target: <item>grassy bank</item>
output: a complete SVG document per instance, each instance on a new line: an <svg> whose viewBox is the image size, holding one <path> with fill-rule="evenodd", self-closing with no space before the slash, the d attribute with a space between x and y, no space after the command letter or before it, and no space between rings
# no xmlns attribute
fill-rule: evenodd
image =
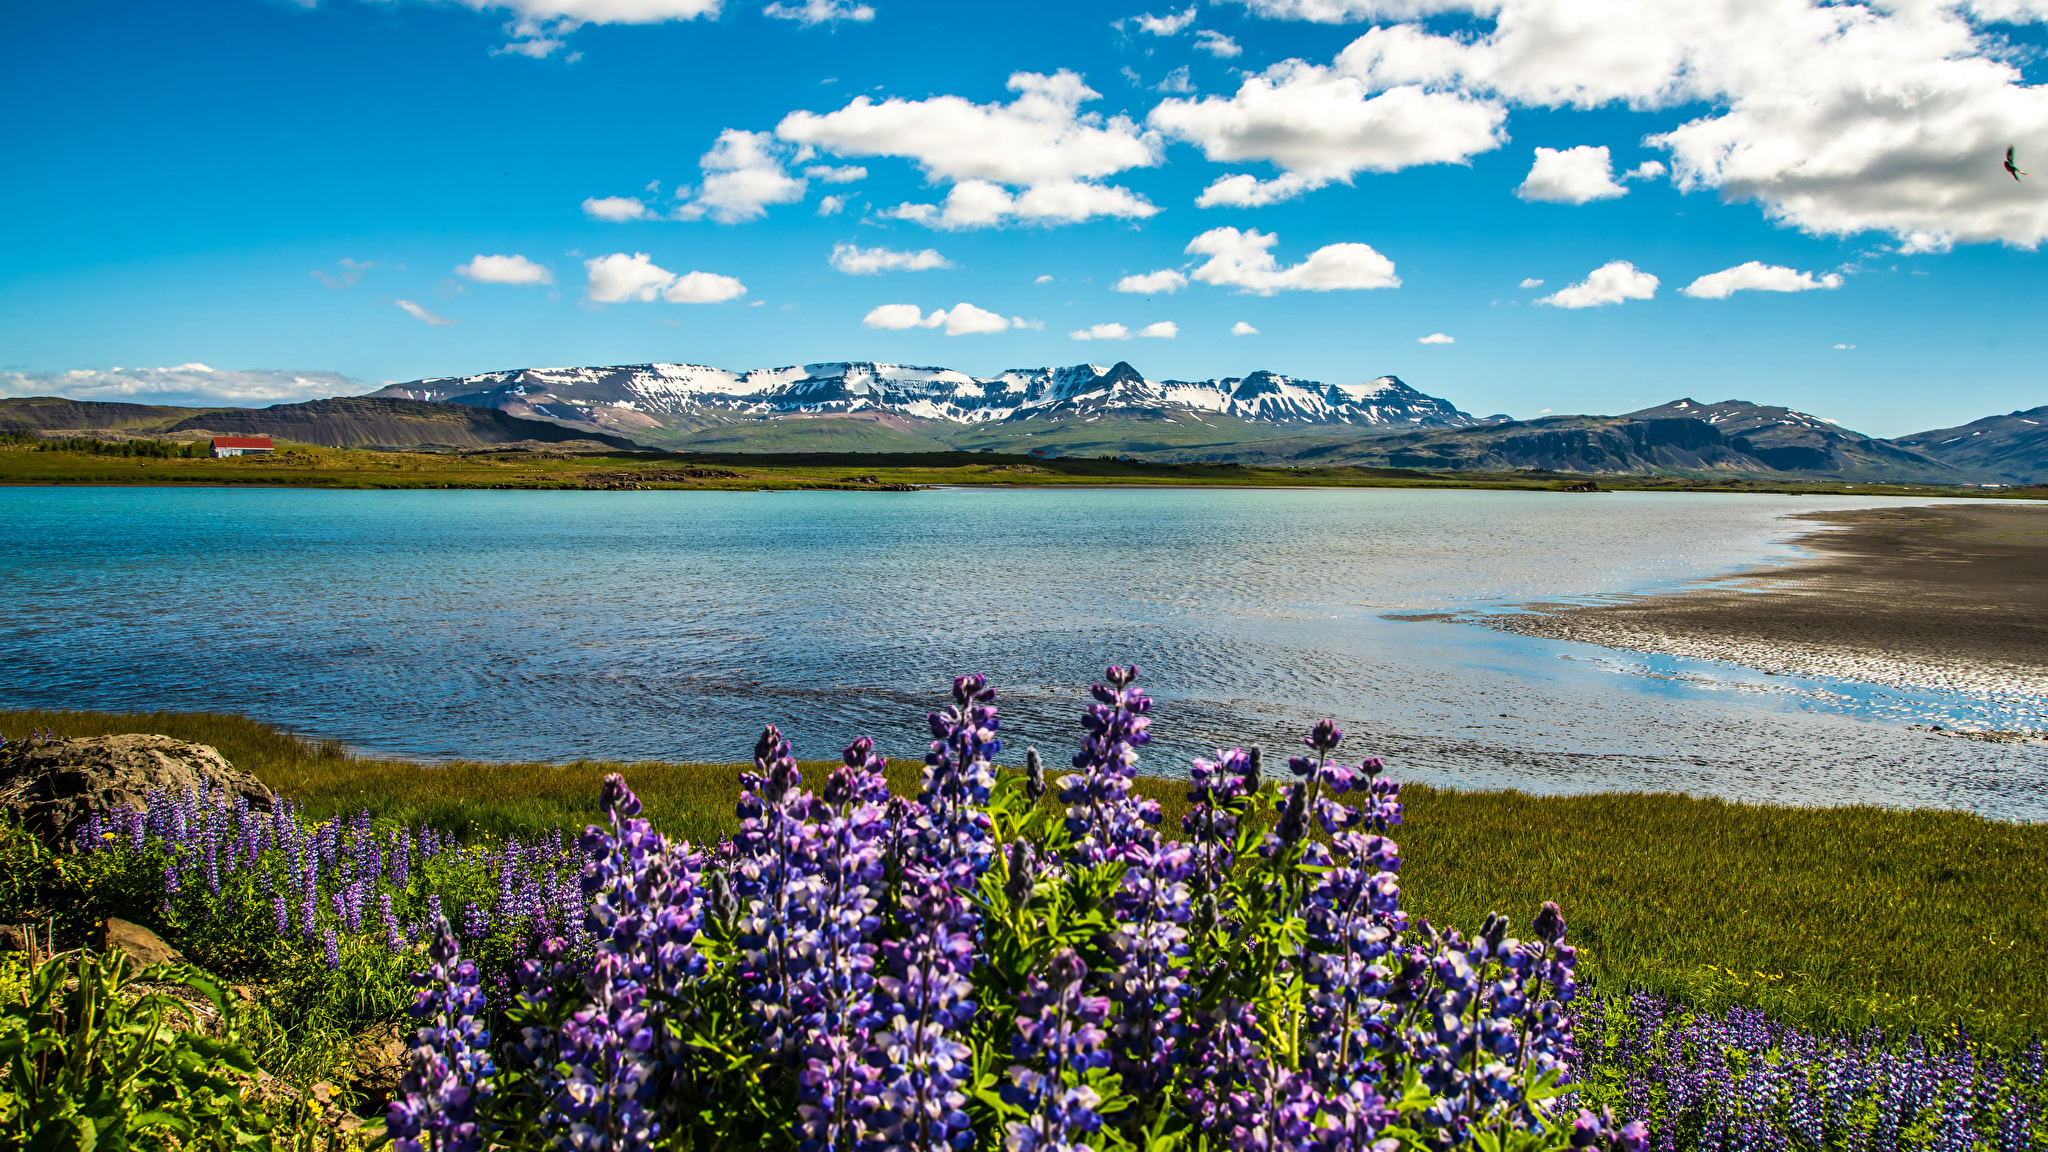
<svg viewBox="0 0 2048 1152"><path fill-rule="evenodd" d="M272 455L223 459L108 455L101 452L38 451L20 444L0 446L0 484L181 485L250 485L355 489L459 488L561 490L700 489L715 490L898 490L913 486L1118 486L1470 488L1551 491L1585 482L1585 476L1544 473L1426 472L1406 469L1178 463L1092 457L1038 458L977 452L861 453L623 453L615 455L486 450L433 453L289 446ZM1856 484L1713 477L1602 477L1597 482L1603 490L1737 491L1799 494L2048 496L2048 489L1984 491L1943 486Z"/></svg>
<svg viewBox="0 0 2048 1152"><path fill-rule="evenodd" d="M1546 898L1560 902L1586 955L1585 970L1607 987L1642 986L1712 1007L1748 1003L1807 1027L1914 1026L1938 1033L1960 1025L1981 1037L2012 1045L2039 1030L2048 977L2038 958L2048 954L2048 826L2000 823L1956 813L1761 807L1670 795L1612 794L1566 797L1448 791L1412 786L1404 790L1404 907L1440 923L1471 928L1496 909L1524 920ZM0 732L14 739L37 727L68 736L147 731L214 745L239 766L326 816L368 809L376 816L434 823L474 835L525 833L595 820L597 783L605 771L623 771L659 827L701 841L732 829L740 766L707 764L458 764L434 767L350 758L336 746L313 746L240 717L181 714L130 715L0 711ZM1174 829L1185 804L1182 785L1159 779L1145 784ZM890 773L899 790L914 790L918 764L902 761Z"/></svg>

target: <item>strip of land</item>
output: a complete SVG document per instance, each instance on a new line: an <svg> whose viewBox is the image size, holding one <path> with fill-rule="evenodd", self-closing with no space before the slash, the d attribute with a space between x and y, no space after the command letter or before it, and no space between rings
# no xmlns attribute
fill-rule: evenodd
<svg viewBox="0 0 2048 1152"><path fill-rule="evenodd" d="M508 444L476 449L418 450L326 447L280 443L277 452L214 460L195 447L195 456L133 454L133 444L76 439L59 442L0 436L0 485L235 486L385 489L904 491L933 487L1351 487L1468 488L1588 494L1620 490L1931 496L1963 493L1956 485L1850 483L1741 474L1678 476L1589 475L1525 469L1507 472L1445 471L1354 466L1302 467L1277 464L1158 462L1119 456L1028 456L988 452L676 453L622 451L587 442ZM2010 499L2048 499L2048 484L1983 491Z"/></svg>
<svg viewBox="0 0 2048 1152"><path fill-rule="evenodd" d="M1815 512L1796 517L1833 526L1795 540L1815 554L1804 562L1721 578L1707 587L1598 606L1531 605L1535 613L1484 617L1480 622L1505 631L1642 652L1726 661L1777 673L1827 676L1898 686L2048 696L2048 507L2011 503Z"/></svg>

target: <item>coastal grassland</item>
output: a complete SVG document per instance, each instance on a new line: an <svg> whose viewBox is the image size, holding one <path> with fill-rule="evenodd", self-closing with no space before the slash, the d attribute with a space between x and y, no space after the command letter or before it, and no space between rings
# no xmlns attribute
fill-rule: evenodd
<svg viewBox="0 0 2048 1152"><path fill-rule="evenodd" d="M1993 1043L2016 1046L2041 1030L2048 974L2048 825L1995 822L1960 813L1853 807L1814 809L1748 805L1674 795L1609 793L1566 797L1408 787L1404 788L1407 823L1392 834L1402 845L1404 908L1439 925L1472 929L1494 910L1524 924L1544 899L1558 900L1585 955L1583 970L1607 990L1641 987L1705 1007L1753 1006L1809 1028L1880 1026L1945 1033L1958 1027ZM314 745L239 716L15 711L0 713L0 733L17 740L34 727L74 736L143 731L206 743L322 818L367 809L376 817L431 823L472 836L523 835L595 821L598 781L608 771L621 771L664 831L702 842L732 830L741 764L419 764L355 758L335 744ZM1147 778L1140 789L1161 803L1170 833L1187 807L1183 784ZM890 778L899 792L914 791L921 764L893 761ZM826 765L810 763L805 774L816 782Z"/></svg>
<svg viewBox="0 0 2048 1152"><path fill-rule="evenodd" d="M26 443L0 444L0 485L262 486L355 489L701 490L781 491L794 490L896 491L919 486L1057 487L1062 486L1344 487L1462 488L1550 491L1587 482L1588 476L1550 473L1459 473L1359 467L1296 467L1226 463L1169 463L1104 456L1041 458L985 452L620 453L506 450L411 452L282 445L276 454L223 459L108 455L100 452L38 451ZM1809 494L1909 495L1956 494L1962 490L1945 486L1845 484L1729 477L1601 477L1596 482L1603 490L1757 491ZM2046 488L1967 494L2048 498Z"/></svg>

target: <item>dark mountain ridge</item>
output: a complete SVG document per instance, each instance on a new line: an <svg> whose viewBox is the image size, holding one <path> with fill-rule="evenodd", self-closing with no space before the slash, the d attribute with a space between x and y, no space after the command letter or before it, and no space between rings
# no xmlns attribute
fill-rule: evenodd
<svg viewBox="0 0 2048 1152"><path fill-rule="evenodd" d="M2048 405L1985 418L1957 427L1920 432L1897 438L1894 442L1966 471L1987 474L1985 478L2007 483L2034 484L2048 482Z"/></svg>

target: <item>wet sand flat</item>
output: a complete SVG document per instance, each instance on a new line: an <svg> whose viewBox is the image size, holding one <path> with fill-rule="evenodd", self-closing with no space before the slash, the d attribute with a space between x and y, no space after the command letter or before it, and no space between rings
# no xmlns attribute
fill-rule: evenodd
<svg viewBox="0 0 2048 1152"><path fill-rule="evenodd" d="M1793 565L1736 574L1697 589L1598 606L1530 605L1534 614L1488 616L1478 621L1505 631L1643 652L1725 661L1773 672L1837 677L1899 686L2048 696L2048 505L2027 503L1825 511L1795 517L1836 526L1795 540L1816 555Z"/></svg>

